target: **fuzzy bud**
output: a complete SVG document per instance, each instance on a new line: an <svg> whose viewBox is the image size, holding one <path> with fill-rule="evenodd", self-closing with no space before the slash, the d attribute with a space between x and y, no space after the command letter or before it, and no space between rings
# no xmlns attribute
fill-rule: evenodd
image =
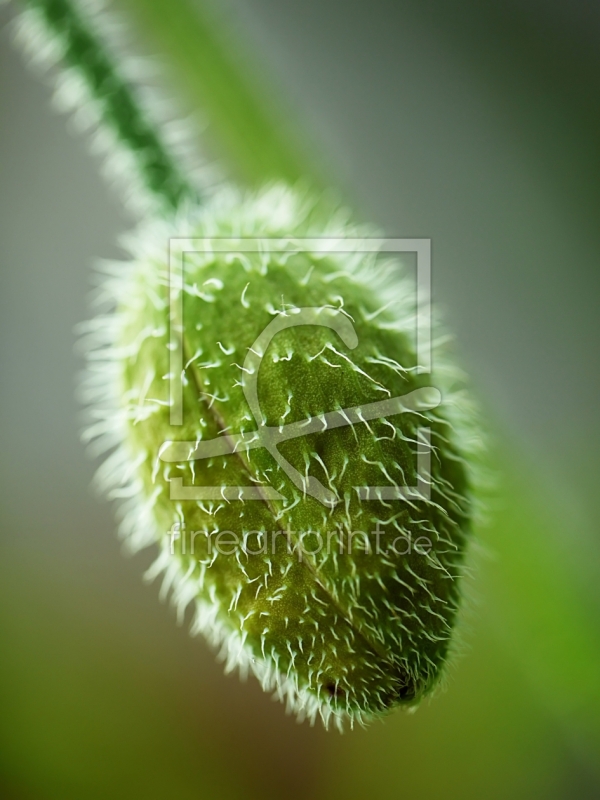
<svg viewBox="0 0 600 800"><path fill-rule="evenodd" d="M414 344L414 290L397 261L380 262L353 245L326 252L303 245L305 237L355 238L366 234L350 227L340 213L324 212L321 204L283 187L244 196L224 189L203 210L182 214L172 223L157 223L131 242L132 261L107 267L102 291L115 308L88 325L90 347L87 394L95 420L87 434L102 449L112 449L98 475L111 495L123 500L121 531L133 550L157 542L161 551L150 576L161 575L181 614L192 603L195 629L221 648L228 667L254 673L268 690L274 690L301 718L363 722L397 705L414 706L438 681L449 654L460 599L459 580L472 521L471 432L460 393L455 390L456 374L437 347L433 377L419 369ZM184 253L182 273L176 273L168 256L168 240L184 236L200 244ZM226 253L219 245L224 238L235 242ZM262 244L253 251L244 245L259 238Z"/></svg>

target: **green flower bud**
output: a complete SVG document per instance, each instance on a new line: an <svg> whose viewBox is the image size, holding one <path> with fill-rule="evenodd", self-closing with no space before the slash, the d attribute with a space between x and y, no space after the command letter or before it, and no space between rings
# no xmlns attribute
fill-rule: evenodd
<svg viewBox="0 0 600 800"><path fill-rule="evenodd" d="M419 368L414 345L414 288L396 260L381 261L353 244L327 252L302 242L305 237L355 238L366 233L350 226L341 213L324 212L323 205L286 188L274 187L246 196L224 189L202 210L188 211L171 223L155 222L130 242L131 262L107 266L101 295L115 307L89 324L88 401L95 419L86 435L109 454L98 475L112 497L123 499L121 533L133 550L156 542L161 550L150 576L163 575L163 592L170 592L182 616L189 603L195 607L193 627L221 649L228 668L252 673L302 718L363 722L397 705L412 707L437 684L449 655L460 598L459 582L473 515L471 410L456 385L459 377L436 345L434 378ZM185 254L182 274L169 261L168 240L184 236L201 243ZM258 237L261 243L253 252L245 245ZM222 253L222 238L235 241Z"/></svg>

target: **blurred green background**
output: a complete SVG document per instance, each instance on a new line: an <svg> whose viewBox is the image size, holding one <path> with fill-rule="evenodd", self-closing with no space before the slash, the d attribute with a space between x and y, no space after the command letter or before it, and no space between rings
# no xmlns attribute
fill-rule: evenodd
<svg viewBox="0 0 600 800"><path fill-rule="evenodd" d="M74 326L86 317L91 265L97 257L118 257L117 236L131 225L114 194L104 186L83 142L49 108L50 90L26 69L5 25L15 14L11 5L0 8L0 244L1 254L0 331L0 506L2 530L0 568L0 797L5 798L346 798L600 798L600 608L599 471L600 5L580 0L443 1L233 0L210 6L185 0L121 0L141 48L162 55L184 106L204 111L204 147L236 179L254 182L264 176L296 177L307 167L325 184L338 185L363 218L380 224L389 235L432 237L435 300L443 307L490 424L498 489L475 551L463 656L452 669L445 691L410 716L398 712L366 729L340 735L296 723L253 682L226 675L204 642L189 635L140 577L153 554L122 558L111 510L88 489L94 469L78 441L79 409L74 398L75 373L83 365L74 351Z"/></svg>

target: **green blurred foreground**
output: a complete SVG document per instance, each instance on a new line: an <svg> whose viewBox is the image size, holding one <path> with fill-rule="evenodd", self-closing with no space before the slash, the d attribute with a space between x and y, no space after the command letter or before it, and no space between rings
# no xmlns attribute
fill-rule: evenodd
<svg viewBox="0 0 600 800"><path fill-rule="evenodd" d="M86 569L73 570L74 554L55 547L52 555L11 548L1 566L2 696L1 750L7 797L55 798L136 797L161 798L364 798L478 798L587 797L599 778L593 767L599 740L596 685L598 652L592 649L585 617L586 608L559 559L546 551L540 559L540 546L557 532L521 499L508 492L485 540L489 555L480 557L465 654L452 673L446 690L411 715L397 712L379 724L343 735L298 725L252 681L243 686L236 676L225 676L204 643L175 626L173 611L156 602L156 587L142 587L138 576L147 557L123 560L115 544L100 562L93 559L94 543L88 540L75 556Z"/></svg>

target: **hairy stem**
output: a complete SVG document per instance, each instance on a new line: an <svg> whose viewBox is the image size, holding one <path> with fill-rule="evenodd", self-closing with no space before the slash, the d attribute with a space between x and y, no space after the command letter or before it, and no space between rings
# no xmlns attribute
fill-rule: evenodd
<svg viewBox="0 0 600 800"><path fill-rule="evenodd" d="M138 102L133 91L121 74L113 57L71 0L26 0L26 5L37 10L52 35L61 43L64 65L71 68L84 80L88 91L100 113L103 122L117 137L122 146L132 153L141 181L160 206L176 210L184 200L197 197L198 191L186 179L178 165L166 147L155 127Z"/></svg>

